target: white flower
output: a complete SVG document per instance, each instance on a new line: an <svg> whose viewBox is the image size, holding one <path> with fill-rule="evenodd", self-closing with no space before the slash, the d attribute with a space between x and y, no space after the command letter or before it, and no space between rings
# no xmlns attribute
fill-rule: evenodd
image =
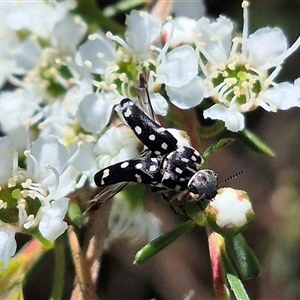
<svg viewBox="0 0 300 300"><path fill-rule="evenodd" d="M291 107L299 107L300 96L299 89L289 83L276 84L274 80L278 74L285 59L295 51L300 46L300 37L289 49L285 36L279 28L261 28L248 37L248 2L244 1L242 5L244 9L244 25L242 37L232 37L233 23L225 17L221 17L214 22L210 22L206 17L199 20L195 28L195 44L200 57L199 63L203 76L204 97L211 97L215 104L204 112L204 117L222 120L230 131L238 131L243 129L245 124L243 113L253 110L259 106L269 111L275 111L279 109L287 109Z"/></svg>
<svg viewBox="0 0 300 300"><path fill-rule="evenodd" d="M69 198L65 197L74 190L78 173L71 164L79 149L70 156L68 149L64 146L53 136L38 138L30 148L24 152L26 157L27 169L18 167L18 155L8 137L0 138L0 151L3 159L0 171L1 186L0 193L0 240L5 239L9 240L7 251L4 258L0 252L0 259L6 260L8 256L12 256L15 252L14 243L9 241L13 238L15 232L19 232L36 227L40 229L41 234L47 239L52 240L56 238L66 230L67 225L63 220L67 210Z"/></svg>
<svg viewBox="0 0 300 300"><path fill-rule="evenodd" d="M204 213L209 224L214 230L220 233L225 234L231 234L235 235L247 226L248 226L253 219L254 215L251 203L248 196L246 192L239 190L235 190L231 188L221 188L213 200L209 204L206 208Z"/></svg>
<svg viewBox="0 0 300 300"><path fill-rule="evenodd" d="M125 40L108 32L105 37L103 34L93 34L88 37L88 41L80 46L75 58L76 63L81 73L96 86L97 90L95 96L87 95L82 104L82 108L78 115L85 129L89 131L96 132L101 131L106 124L110 116L112 109L112 105L116 104L123 98L127 97L132 98L132 87L137 84L138 79L145 68L158 65L157 58L157 52L155 47L152 47L161 33L161 23L151 15L145 12L133 10L126 18L126 23L128 27L125 34ZM163 97L156 95L154 102L155 112L165 115L167 108L167 103ZM97 101L106 95L114 95L115 102L110 101L108 105L101 101ZM152 95L157 83L154 84L152 71L149 78L149 91ZM92 104L96 108L93 114L84 103ZM101 79L93 80L92 74L99 74ZM93 98L97 103L93 103ZM94 119L98 119L97 123ZM150 84L151 80L153 84Z"/></svg>
<svg viewBox="0 0 300 300"><path fill-rule="evenodd" d="M22 89L27 93L31 94L33 99L40 104L51 103L55 100L64 95L74 83L71 77L72 74L61 61L71 60L75 54L76 49L86 33L87 26L79 16L70 14L70 9L74 8L76 4L74 1L54 2L43 1L34 3L29 3L25 1L18 3L6 3L0 6L7 14L3 13L3 18L2 22L6 25L5 30L11 30L13 37L17 30L26 33L26 38L19 39L16 46L12 43L11 48L10 63L13 67L11 72L3 71L3 80L9 80L13 85ZM9 57L4 50L5 59ZM1 57L1 42L0 44L0 61ZM39 17L41 13L44 17ZM21 14L22 18L18 20ZM51 17L51 21L47 19ZM35 18L39 19L34 21Z"/></svg>
<svg viewBox="0 0 300 300"><path fill-rule="evenodd" d="M94 151L96 154L98 163L98 167L101 169L108 166L118 162L136 157L139 155L139 151L140 143L128 126L122 126L120 127L115 127L111 128L105 132L105 134L101 136L95 146Z"/></svg>

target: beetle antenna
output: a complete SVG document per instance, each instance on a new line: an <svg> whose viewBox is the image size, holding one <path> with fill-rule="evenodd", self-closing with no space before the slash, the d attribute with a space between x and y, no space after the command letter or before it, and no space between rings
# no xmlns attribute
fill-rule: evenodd
<svg viewBox="0 0 300 300"><path fill-rule="evenodd" d="M223 181L217 186L220 187L229 181L233 179L235 179L245 172L246 171L242 170L238 172L233 175L230 176Z"/></svg>

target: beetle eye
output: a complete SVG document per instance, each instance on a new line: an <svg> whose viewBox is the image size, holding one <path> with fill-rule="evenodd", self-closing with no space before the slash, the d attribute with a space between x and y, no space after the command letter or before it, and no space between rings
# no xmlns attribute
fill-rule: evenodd
<svg viewBox="0 0 300 300"><path fill-rule="evenodd" d="M194 194L198 194L198 190L196 186L193 184L192 184L188 187L190 192Z"/></svg>

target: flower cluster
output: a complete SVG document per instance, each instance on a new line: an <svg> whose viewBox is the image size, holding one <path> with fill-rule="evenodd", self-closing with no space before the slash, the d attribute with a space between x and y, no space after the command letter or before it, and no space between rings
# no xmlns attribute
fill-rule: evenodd
<svg viewBox="0 0 300 300"><path fill-rule="evenodd" d="M76 57L77 64L84 68L84 73L88 76L98 74L101 79L93 82L100 92L99 102L103 103L103 95L108 94L106 101L106 108L114 104L108 100L112 92L133 97L132 88L135 84L140 73L146 68L150 69L149 89L155 112L162 115L166 114L168 106L161 94L157 93L163 85L170 102L182 109L186 109L199 105L203 100L210 99L214 104L204 110L204 117L223 121L228 130L239 131L245 127L245 120L244 113L261 107L268 111L274 112L278 109L286 109L300 106L299 78L294 84L286 82L277 84L275 80L284 62L300 45L300 37L289 49L285 34L278 28L262 28L249 35L248 30L248 2L243 0L244 20L243 31L241 35L234 33L233 21L221 15L217 20L211 20L203 16L198 21L184 17L178 17L163 24L146 12L132 11L127 18L127 29L124 40L107 32L106 36L100 34L90 35L88 41L80 47ZM106 121L110 118L107 113ZM90 105L87 99L86 106ZM113 99L118 99L116 94Z"/></svg>

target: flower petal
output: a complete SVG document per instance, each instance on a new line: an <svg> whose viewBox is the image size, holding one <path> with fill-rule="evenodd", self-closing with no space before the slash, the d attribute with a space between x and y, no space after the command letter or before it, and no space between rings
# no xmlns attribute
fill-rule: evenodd
<svg viewBox="0 0 300 300"><path fill-rule="evenodd" d="M285 82L281 83L278 84L278 85L263 92L259 98L261 101L267 104L271 111L276 111L276 109L279 109L286 110L292 107L300 107L300 87L297 86L291 83ZM266 109L264 105L261 105L262 107Z"/></svg>
<svg viewBox="0 0 300 300"><path fill-rule="evenodd" d="M199 104L200 104L203 99L203 81L201 77L195 76L190 82L185 85L178 88L174 87L166 86L166 90L171 102L176 106L182 109L188 109L194 107Z"/></svg>
<svg viewBox="0 0 300 300"><path fill-rule="evenodd" d="M163 28L162 33L164 40L167 41L170 39L170 47L173 48L180 45L185 44L192 44L194 37L194 35L193 30L196 24L196 21L192 19L185 17L178 17L166 23Z"/></svg>
<svg viewBox="0 0 300 300"><path fill-rule="evenodd" d="M203 115L206 118L216 119L224 121L225 123L226 128L231 131L236 132L241 130L244 128L245 124L244 115L239 112L235 110L227 108L221 104L216 104L211 107L205 110Z"/></svg>
<svg viewBox="0 0 300 300"><path fill-rule="evenodd" d="M149 51L150 43L160 34L161 28L161 22L149 14L142 11L132 10L130 14L126 19L127 30L125 34L127 43L133 50L137 54L145 54Z"/></svg>
<svg viewBox="0 0 300 300"><path fill-rule="evenodd" d="M261 65L269 63L269 67L275 64L271 63L279 56L284 53L287 49L288 45L287 40L281 29L277 28L273 28L265 27L267 28L262 28L258 30L249 36L247 45L249 53L249 60L250 64L255 65Z"/></svg>
<svg viewBox="0 0 300 300"><path fill-rule="evenodd" d="M54 240L62 234L68 227L67 223L63 221L68 208L69 199L64 197L54 201L50 203L50 207L45 206L41 208L41 214L42 212L41 220L39 224L39 229L41 233L46 239L50 240Z"/></svg>
<svg viewBox="0 0 300 300"><path fill-rule="evenodd" d="M92 94L86 95L79 105L78 107L77 116L82 127L86 130L90 132L96 133L102 131L108 122L112 111L115 104L119 103L122 97L116 92L111 92L104 94L98 94L94 93Z"/></svg>
<svg viewBox="0 0 300 300"><path fill-rule="evenodd" d="M15 254L17 246L15 238L15 232L16 232L14 228L6 224L1 222L0 225L0 261L2 261L5 263L5 267L8 267L9 258L13 256Z"/></svg>
<svg viewBox="0 0 300 300"><path fill-rule="evenodd" d="M221 15L215 22L211 22L208 18L202 17L197 23L194 29L195 36L198 42L203 43L204 47L203 47L209 55L211 57L205 57L212 63L220 62L222 60L226 60L230 52L232 41L231 42L232 37L233 23L227 18ZM212 58L215 61L211 61Z"/></svg>
<svg viewBox="0 0 300 300"><path fill-rule="evenodd" d="M65 164L69 158L69 153L66 147L58 141L58 139L54 136L50 135L46 137L40 137L36 140L31 149L31 154L33 157L29 156L27 159L27 170L34 180L40 181L45 179L49 176L54 174L51 170L46 170L44 166L49 165L57 170L60 175L69 166Z"/></svg>
<svg viewBox="0 0 300 300"><path fill-rule="evenodd" d="M8 137L4 137L0 139L0 158L1 156L0 165L0 185L7 184L9 178L11 177L12 173L13 164L14 156L13 147L11 142L9 138Z"/></svg>
<svg viewBox="0 0 300 300"><path fill-rule="evenodd" d="M184 45L174 49L168 53L162 63L157 69L157 74L156 74L158 81L167 85L174 87L180 87L186 84L192 80L196 76L198 72L198 59L194 50L191 46Z"/></svg>
<svg viewBox="0 0 300 300"><path fill-rule="evenodd" d="M76 62L79 66L83 66L86 60L92 63L90 69L91 71L99 74L103 74L106 67L114 64L116 55L115 50L110 40L103 35L99 34L95 34L90 36L87 42L80 46L78 51L75 57Z"/></svg>
<svg viewBox="0 0 300 300"><path fill-rule="evenodd" d="M55 25L53 30L54 34L52 37L53 40L53 44L65 50L70 50L73 52L75 52L77 46L81 41L86 33L87 28L87 24L82 21L79 16L75 17L72 15L68 15Z"/></svg>
<svg viewBox="0 0 300 300"><path fill-rule="evenodd" d="M150 95L151 103L153 107L154 112L159 115L163 116L167 116L166 115L168 111L168 103L164 97L158 93L154 93Z"/></svg>

